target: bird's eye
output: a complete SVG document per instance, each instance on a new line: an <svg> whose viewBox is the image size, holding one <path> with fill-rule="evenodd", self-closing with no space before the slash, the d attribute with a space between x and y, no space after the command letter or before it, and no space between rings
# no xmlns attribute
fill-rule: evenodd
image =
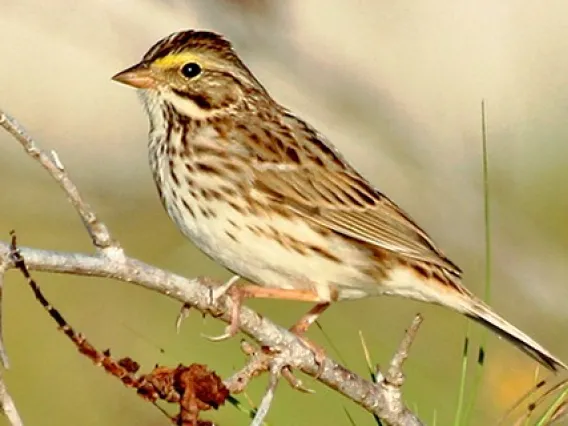
<svg viewBox="0 0 568 426"><path fill-rule="evenodd" d="M187 78L193 78L197 76L201 73L201 68L199 64L193 62L189 62L182 66L181 71L182 75L186 77Z"/></svg>

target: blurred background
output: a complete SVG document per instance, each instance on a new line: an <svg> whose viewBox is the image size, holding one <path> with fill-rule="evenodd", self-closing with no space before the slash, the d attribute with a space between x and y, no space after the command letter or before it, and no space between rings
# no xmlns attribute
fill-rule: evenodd
<svg viewBox="0 0 568 426"><path fill-rule="evenodd" d="M134 91L110 81L112 75L137 61L154 42L174 31L189 28L211 29L229 36L241 56L276 99L315 125L372 181L411 214L465 271L465 282L476 294L483 294L484 242L480 103L486 100L491 184L494 277L491 303L497 311L567 362L568 238L568 153L566 117L568 113L568 2L550 0L544 5L522 0L489 1L435 0L393 2L381 0L199 0L89 0L79 1L0 0L0 106L18 119L45 149L54 149L85 196L131 256L187 276L209 275L222 279L230 275L198 252L181 236L161 209L147 164L146 143L147 122ZM8 386L27 425L166 425L163 415L79 355L37 303L19 275L12 271L7 276L4 304L4 332L12 367L6 374ZM51 302L98 347L140 361L147 372L154 364L205 363L225 378L245 363L237 339L211 344L200 335L220 333L224 324L193 312L177 336L174 325L179 303L127 284L99 279L35 274ZM466 320L444 309L403 300L383 298L337 304L320 319L337 352L315 326L309 336L356 373L367 374L357 331L362 330L375 361L385 366L416 311L426 316L407 366L406 401L428 423L449 424L455 412ZM10 229L16 229L22 245L51 249L93 252L87 234L56 183L9 137L0 131L0 232L7 241ZM535 363L505 342L491 336L487 348L486 371L472 424L492 424L534 381ZM268 418L271 425L350 425L345 409L359 426L376 424L368 413L306 377L316 395L304 395L280 385ZM247 304L285 327L293 323L309 308L304 303L253 300ZM250 419L229 405L209 416L221 425L247 425ZM252 404L259 402L267 381L263 376L247 389ZM471 347L475 357L480 331L475 325Z"/></svg>

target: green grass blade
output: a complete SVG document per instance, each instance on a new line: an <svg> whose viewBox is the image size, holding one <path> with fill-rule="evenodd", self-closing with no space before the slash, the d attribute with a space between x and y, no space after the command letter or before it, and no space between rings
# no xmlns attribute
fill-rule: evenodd
<svg viewBox="0 0 568 426"><path fill-rule="evenodd" d="M462 365L460 377L459 389L458 394L458 398L454 420L454 426L460 426L462 423L463 414L465 397L465 392L467 380L468 359L469 343L469 339L471 324L469 320L467 320L466 336L464 342L462 357Z"/></svg>
<svg viewBox="0 0 568 426"><path fill-rule="evenodd" d="M535 426L545 426L551 424L551 419L552 421L554 415L561 406L566 403L568 396L568 389L565 389L554 401L549 408L544 414L538 421Z"/></svg>
<svg viewBox="0 0 568 426"><path fill-rule="evenodd" d="M487 140L486 110L485 101L482 99L481 106L482 146L482 161L484 213L484 224L485 254L484 289L483 300L489 304L491 299L492 269L491 222L489 171L489 164ZM468 404L464 418L464 425L470 424L471 416L477 399L478 393L483 377L485 354L485 348L487 344L488 334L488 330L483 327L481 334L475 374L471 390L471 397Z"/></svg>
<svg viewBox="0 0 568 426"><path fill-rule="evenodd" d="M345 406L343 408L344 412L346 415L348 419L351 426L356 426L356 424L353 418Z"/></svg>
<svg viewBox="0 0 568 426"><path fill-rule="evenodd" d="M341 363L345 365L347 364L346 361L337 347L329 336L323 328L319 321L316 321L315 323L317 327L318 327L327 343L331 348L333 352L334 352Z"/></svg>

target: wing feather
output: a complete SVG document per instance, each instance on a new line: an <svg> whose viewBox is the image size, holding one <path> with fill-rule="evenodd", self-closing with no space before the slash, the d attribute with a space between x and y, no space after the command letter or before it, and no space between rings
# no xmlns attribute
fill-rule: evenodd
<svg viewBox="0 0 568 426"><path fill-rule="evenodd" d="M415 260L422 261L442 267L453 275L460 276L461 270L444 256L425 232L401 209L356 172L326 138L306 123L274 104L281 112L270 121L251 116L251 121L260 120L253 128L262 128L264 133L251 137L236 139L255 161L251 185L255 195L293 210L308 220L363 243L376 246Z"/></svg>
<svg viewBox="0 0 568 426"><path fill-rule="evenodd" d="M461 272L458 267L446 258L424 231L415 224L410 217L385 196L375 189L361 177L344 170L324 169L311 165L281 170L260 170L256 172L255 188L281 205L285 205L312 221L339 233L368 244L374 245L410 258L441 266L457 275ZM360 196L359 191L364 191L365 196Z"/></svg>

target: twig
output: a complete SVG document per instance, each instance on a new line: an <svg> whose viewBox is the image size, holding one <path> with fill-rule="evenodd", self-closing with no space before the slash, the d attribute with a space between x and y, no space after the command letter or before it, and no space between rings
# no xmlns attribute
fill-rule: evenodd
<svg viewBox="0 0 568 426"><path fill-rule="evenodd" d="M81 196L76 186L71 180L66 172L64 167L57 154L53 151L49 154L38 147L35 141L28 135L20 124L13 118L0 109L0 126L9 132L23 147L28 154L42 165L57 182L67 195L67 197L80 216L89 234L94 245L107 256L115 256L118 258L123 255L120 245L112 238L108 229L98 218L91 207L87 204Z"/></svg>
<svg viewBox="0 0 568 426"><path fill-rule="evenodd" d="M2 373L0 371L0 407L6 416L11 426L23 426L23 422L20 416L13 400L7 389ZM7 368L9 364L5 349L2 328L3 295L4 285L4 275L8 265L7 259L3 258L0 258L0 356L4 367Z"/></svg>
<svg viewBox="0 0 568 426"><path fill-rule="evenodd" d="M8 264L6 259L0 259L0 360L4 368L9 369L9 360L6 351L4 343L3 330L3 322L4 292L4 277Z"/></svg>
<svg viewBox="0 0 568 426"><path fill-rule="evenodd" d="M387 411L392 412L398 412L405 407L402 398L401 388L404 382L404 375L402 371L403 364L408 357L410 347L422 322L422 317L418 313L414 319L401 342L397 351L391 361L389 368L383 377L380 371L377 371L376 377L382 379L379 384L385 393L385 403L388 407ZM391 419L378 415L379 419L389 422Z"/></svg>
<svg viewBox="0 0 568 426"><path fill-rule="evenodd" d="M187 279L144 263L124 255L119 245L112 239L108 230L84 201L75 186L61 167L61 160L54 161L52 157L39 149L34 141L24 133L18 123L0 110L0 125L10 132L24 147L29 155L41 163L60 185L83 220L94 244L99 249L97 254L66 253L27 248L19 248L29 269L34 270L94 277L105 277L131 283L163 294L196 308L203 313L213 314L225 322L230 324L232 301L226 296L212 303L210 295L210 286L221 284L208 278ZM275 351L286 350L295 367L345 396L384 420L387 424L395 426L414 426L423 424L403 403L400 388L371 383L326 357L318 365L313 354L296 336L246 307L242 307L240 314L240 330L263 346L267 346ZM15 268L14 262L10 258L10 245L0 241L0 258L7 262L7 268ZM399 402L392 405L393 398Z"/></svg>
<svg viewBox="0 0 568 426"><path fill-rule="evenodd" d="M23 422L19 414L15 404L12 398L8 392L7 388L4 381L3 375L0 372L0 402L1 408L8 420L11 426L23 426Z"/></svg>
<svg viewBox="0 0 568 426"><path fill-rule="evenodd" d="M410 348L415 338L419 328L423 320L420 314L417 314L414 318L412 322L399 346L398 350L392 359L388 370L383 380L388 383L400 387L404 381L404 376L402 369L404 363L408 357Z"/></svg>
<svg viewBox="0 0 568 426"><path fill-rule="evenodd" d="M270 372L270 377L268 386L264 396L261 401L256 411L256 413L250 426L261 426L268 413L270 407L274 398L276 388L278 384L280 376L280 373L285 366L283 365L280 366L274 365Z"/></svg>

